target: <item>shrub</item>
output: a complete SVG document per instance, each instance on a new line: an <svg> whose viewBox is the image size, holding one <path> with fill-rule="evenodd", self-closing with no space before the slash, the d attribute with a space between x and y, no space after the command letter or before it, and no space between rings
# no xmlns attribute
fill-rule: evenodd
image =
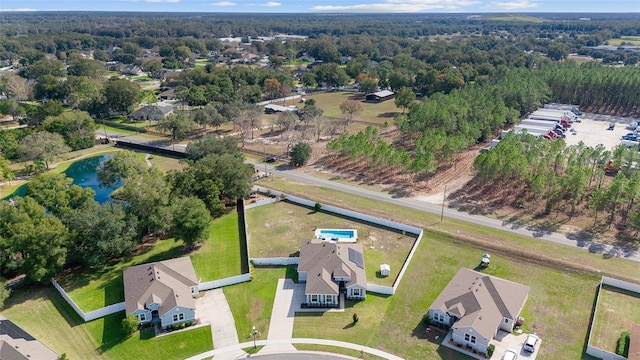
<svg viewBox="0 0 640 360"><path fill-rule="evenodd" d="M186 324L185 323L181 323L179 326L180 329L184 329L186 326Z"/></svg>
<svg viewBox="0 0 640 360"><path fill-rule="evenodd" d="M357 314L355 312L352 317L353 318L353 322L356 323L359 321L359 318Z"/></svg>
<svg viewBox="0 0 640 360"><path fill-rule="evenodd" d="M311 157L312 153L312 149L310 145L303 142L295 144L291 151L291 165L296 167L303 166Z"/></svg>
<svg viewBox="0 0 640 360"><path fill-rule="evenodd" d="M124 335L128 337L129 336L130 336L138 330L138 323L139 323L138 319L135 315L131 314L123 319L121 323L121 329Z"/></svg>
<svg viewBox="0 0 640 360"><path fill-rule="evenodd" d="M315 211L319 211L321 209L322 205L320 203L316 202L314 206Z"/></svg>
<svg viewBox="0 0 640 360"><path fill-rule="evenodd" d="M487 354L489 358L491 358L495 350L495 346L494 344L490 344L487 349Z"/></svg>
<svg viewBox="0 0 640 360"><path fill-rule="evenodd" d="M616 350L616 354L622 356L627 357L628 355L630 340L630 333L627 331L623 331L618 341L618 345Z"/></svg>

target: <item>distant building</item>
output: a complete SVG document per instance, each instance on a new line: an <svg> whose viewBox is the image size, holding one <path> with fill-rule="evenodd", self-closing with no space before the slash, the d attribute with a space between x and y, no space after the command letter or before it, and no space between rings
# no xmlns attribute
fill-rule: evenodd
<svg viewBox="0 0 640 360"><path fill-rule="evenodd" d="M161 101L168 100L174 100L176 99L175 90L174 88L170 88L170 89L164 91L159 94L159 98Z"/></svg>
<svg viewBox="0 0 640 360"><path fill-rule="evenodd" d="M387 90L383 90L373 93L367 94L366 97L366 101L369 102L374 102L378 103L386 101L394 98L395 97L395 93L391 91Z"/></svg>
<svg viewBox="0 0 640 360"><path fill-rule="evenodd" d="M265 106L265 113L268 114L272 114L280 112L289 112L296 113L298 112L298 108L294 105L284 106L272 104L269 104Z"/></svg>
<svg viewBox="0 0 640 360"><path fill-rule="evenodd" d="M130 121L157 121L164 118L169 115L173 112L173 108L169 106L148 105L134 111L127 116Z"/></svg>

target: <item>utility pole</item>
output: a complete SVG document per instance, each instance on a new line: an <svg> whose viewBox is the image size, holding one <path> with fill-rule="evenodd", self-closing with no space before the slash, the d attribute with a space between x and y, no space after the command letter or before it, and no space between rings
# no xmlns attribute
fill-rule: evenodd
<svg viewBox="0 0 640 360"><path fill-rule="evenodd" d="M445 203L446 197L446 184L445 186L443 195L443 199L441 213L441 217L440 222L443 222L444 210Z"/></svg>
<svg viewBox="0 0 640 360"><path fill-rule="evenodd" d="M264 168L265 176L266 178L267 176L267 162L266 147L267 146L263 145L264 159L264 164L265 170Z"/></svg>

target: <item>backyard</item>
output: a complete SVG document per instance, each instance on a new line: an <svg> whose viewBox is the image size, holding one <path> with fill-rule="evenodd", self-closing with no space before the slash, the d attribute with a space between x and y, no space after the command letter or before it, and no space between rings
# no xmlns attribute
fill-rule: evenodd
<svg viewBox="0 0 640 360"><path fill-rule="evenodd" d="M640 324L640 312L637 311L640 305L640 295L636 293L631 292L621 289L604 285L600 292L597 307L597 311L591 335L591 345L610 352L615 353L618 340L622 332L625 331L631 332L632 324Z"/></svg>
<svg viewBox="0 0 640 360"><path fill-rule="evenodd" d="M112 264L101 269L94 269L82 272L75 269L71 269L57 279L60 284L82 310L86 312L124 301L124 294L122 272L126 267L151 262L164 260L182 256L191 256L192 261L196 274L201 281L208 281L241 274L240 255L237 221L237 213L234 211L213 221L210 227L209 236L198 250L186 253L182 242L171 239L161 240L141 245L133 257Z"/></svg>
<svg viewBox="0 0 640 360"><path fill-rule="evenodd" d="M362 243L364 250L365 266L367 277L367 282L388 286L392 285L415 241L415 237L361 222L329 213L308 208L284 201L273 204L269 204L249 209L247 213L250 253L253 258L268 257L288 257L296 254L300 247L302 240L314 238L314 232L315 228L336 229L356 229L358 233L358 242ZM390 276L382 278L379 274L379 266L384 263L390 264L391 270Z"/></svg>

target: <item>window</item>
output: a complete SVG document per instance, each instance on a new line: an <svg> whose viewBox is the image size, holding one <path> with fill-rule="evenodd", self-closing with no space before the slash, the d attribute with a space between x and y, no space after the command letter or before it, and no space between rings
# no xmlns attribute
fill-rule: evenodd
<svg viewBox="0 0 640 360"><path fill-rule="evenodd" d="M146 319L146 315L147 314L143 313L139 315L139 321L145 321Z"/></svg>
<svg viewBox="0 0 640 360"><path fill-rule="evenodd" d="M325 301L328 302L333 302L333 296L331 295L325 295Z"/></svg>
<svg viewBox="0 0 640 360"><path fill-rule="evenodd" d="M362 289L357 288L355 289L353 289L353 296L360 296L360 290Z"/></svg>
<svg viewBox="0 0 640 360"><path fill-rule="evenodd" d="M173 317L173 322L175 322L184 320L184 313L180 313L178 314L174 314Z"/></svg>
<svg viewBox="0 0 640 360"><path fill-rule="evenodd" d="M506 319L505 317L505 323L509 324L507 323L509 323L509 319Z"/></svg>
<svg viewBox="0 0 640 360"><path fill-rule="evenodd" d="M311 295L311 302L318 302L318 295L314 294L315 295Z"/></svg>
<svg viewBox="0 0 640 360"><path fill-rule="evenodd" d="M471 343L474 343L475 345L476 341L476 337L475 336L471 336Z"/></svg>
<svg viewBox="0 0 640 360"><path fill-rule="evenodd" d="M470 335L469 334L465 334L465 341L469 342L470 340Z"/></svg>

